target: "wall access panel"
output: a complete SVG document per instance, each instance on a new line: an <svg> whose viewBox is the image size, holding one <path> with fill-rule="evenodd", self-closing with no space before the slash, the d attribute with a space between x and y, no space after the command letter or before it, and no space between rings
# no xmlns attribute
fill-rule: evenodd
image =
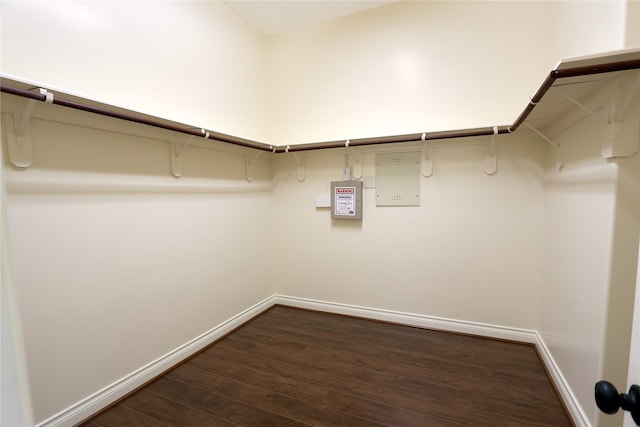
<svg viewBox="0 0 640 427"><path fill-rule="evenodd" d="M421 157L420 152L403 152L399 153L376 153L376 206L420 206L420 167Z"/></svg>

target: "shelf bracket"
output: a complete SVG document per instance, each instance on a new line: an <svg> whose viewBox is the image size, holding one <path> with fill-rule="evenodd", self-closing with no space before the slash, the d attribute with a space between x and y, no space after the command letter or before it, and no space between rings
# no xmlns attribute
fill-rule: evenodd
<svg viewBox="0 0 640 427"><path fill-rule="evenodd" d="M560 89L559 88L559 92L561 96L568 100L572 103L577 106L583 111L589 115L590 115L598 120L603 123L606 123L606 120L595 112L582 103L578 101L574 98L569 95L564 91Z"/></svg>
<svg viewBox="0 0 640 427"><path fill-rule="evenodd" d="M183 172L183 155L187 148L193 137L191 136L187 142L179 142L172 140L171 143L171 162L172 174L177 178L181 177Z"/></svg>
<svg viewBox="0 0 640 427"><path fill-rule="evenodd" d="M352 179L358 180L362 178L362 164L361 157L362 159L361 153L356 151L349 146L351 140L346 140L345 145L347 149L350 156L351 156L353 160Z"/></svg>
<svg viewBox="0 0 640 427"><path fill-rule="evenodd" d="M285 149L286 154L287 153L291 153L293 156L297 164L297 169L296 173L297 179L299 182L303 182L305 179L305 169L303 161L297 156L295 152L291 152L290 150L290 146L288 145Z"/></svg>
<svg viewBox="0 0 640 427"><path fill-rule="evenodd" d="M562 153L561 147L559 143L557 144L543 134L528 123L524 123L524 125L534 132L544 140L553 146L556 150L556 169L560 172L563 170Z"/></svg>
<svg viewBox="0 0 640 427"><path fill-rule="evenodd" d="M433 173L432 152L432 146L426 139L426 132L422 134L422 163L421 167L422 171L422 175L425 177L431 177Z"/></svg>
<svg viewBox="0 0 640 427"><path fill-rule="evenodd" d="M258 151L258 152L251 160L248 155L245 157L246 163L246 178L248 182L252 182L253 180L253 167L257 161L263 153L263 151ZM269 149L273 149L272 145Z"/></svg>
<svg viewBox="0 0 640 427"><path fill-rule="evenodd" d="M485 174L490 175L494 175L497 171L497 147L496 136L498 133L498 127L494 125L493 129L493 133L487 147L487 152L485 158L485 166L484 170Z"/></svg>
<svg viewBox="0 0 640 427"><path fill-rule="evenodd" d="M607 135L602 147L601 153L603 158L608 159L619 157L627 157L631 156L637 152L639 148L640 132L640 120L626 120L628 114L631 110L632 106L638 106L634 101L640 91L640 76L638 76L634 82L629 88L625 88L624 80L621 76L615 81L611 91ZM640 115L640 109L636 109L638 114Z"/></svg>
<svg viewBox="0 0 640 427"><path fill-rule="evenodd" d="M559 148L559 145L555 143L554 142L539 131L529 124L528 123L524 123L524 125L534 132L544 140L553 146L557 149Z"/></svg>
<svg viewBox="0 0 640 427"><path fill-rule="evenodd" d="M362 179L362 168L361 153L357 152L354 151L352 154L354 167L353 168L352 175L353 179L358 180Z"/></svg>
<svg viewBox="0 0 640 427"><path fill-rule="evenodd" d="M560 141L555 151L556 157L556 170L561 173L564 167L563 158L563 153L562 144Z"/></svg>
<svg viewBox="0 0 640 427"><path fill-rule="evenodd" d="M636 97L640 91L640 74L638 74L633 84L629 90L624 92L628 94L622 106L618 112L616 118L618 122L623 122L626 118L627 114L632 105L632 102Z"/></svg>

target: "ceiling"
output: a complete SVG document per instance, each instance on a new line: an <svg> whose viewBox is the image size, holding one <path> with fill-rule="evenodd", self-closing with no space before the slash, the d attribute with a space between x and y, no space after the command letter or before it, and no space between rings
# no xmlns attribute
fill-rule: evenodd
<svg viewBox="0 0 640 427"><path fill-rule="evenodd" d="M303 0L281 1L263 0L259 1L231 0L224 0L225 4L264 35L273 35L328 21L382 6L397 1L395 0L380 1L358 0L345 0L341 1L325 0Z"/></svg>

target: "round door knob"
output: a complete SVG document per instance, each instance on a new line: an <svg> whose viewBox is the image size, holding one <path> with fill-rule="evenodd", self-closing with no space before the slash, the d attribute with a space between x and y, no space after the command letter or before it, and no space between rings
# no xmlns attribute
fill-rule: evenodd
<svg viewBox="0 0 640 427"><path fill-rule="evenodd" d="M603 412L607 414L615 414L621 408L626 411L630 411L635 424L640 426L640 386L636 385L631 386L628 394L619 393L614 385L607 381L598 381L595 386L595 398L598 408Z"/></svg>
<svg viewBox="0 0 640 427"><path fill-rule="evenodd" d="M621 406L621 397L614 385L607 381L598 381L595 386L595 398L598 408L603 412L607 414L615 414Z"/></svg>

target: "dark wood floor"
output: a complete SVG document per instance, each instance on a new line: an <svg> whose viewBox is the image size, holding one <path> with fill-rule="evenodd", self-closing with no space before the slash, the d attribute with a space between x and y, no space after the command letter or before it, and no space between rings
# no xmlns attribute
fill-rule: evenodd
<svg viewBox="0 0 640 427"><path fill-rule="evenodd" d="M385 426L571 426L570 422L532 346L401 326L285 307L276 306L132 395L86 422L85 426L190 426L269 426L274 425Z"/></svg>

